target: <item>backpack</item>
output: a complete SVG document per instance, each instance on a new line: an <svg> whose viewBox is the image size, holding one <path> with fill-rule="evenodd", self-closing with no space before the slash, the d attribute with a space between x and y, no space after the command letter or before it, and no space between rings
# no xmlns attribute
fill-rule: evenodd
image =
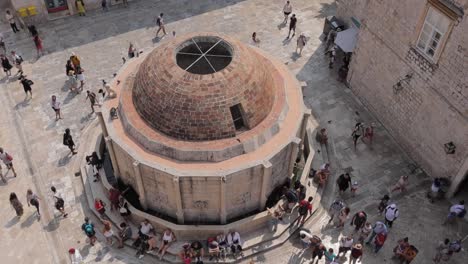
<svg viewBox="0 0 468 264"><path fill-rule="evenodd" d="M460 252L461 250L461 242L459 241L452 241L454 242L450 242L449 247L448 247L450 252Z"/></svg>
<svg viewBox="0 0 468 264"><path fill-rule="evenodd" d="M16 54L15 59L16 64L20 64L24 61L22 57L23 56L17 55Z"/></svg>
<svg viewBox="0 0 468 264"><path fill-rule="evenodd" d="M29 85L33 85L34 83L34 82L28 79L26 79L26 83Z"/></svg>
<svg viewBox="0 0 468 264"><path fill-rule="evenodd" d="M375 244L381 246L385 243L386 238L386 234L380 233L379 235L378 233L375 239Z"/></svg>
<svg viewBox="0 0 468 264"><path fill-rule="evenodd" d="M339 211L346 206L345 205L343 202L344 201L339 200L335 200L331 205L330 208L336 211Z"/></svg>
<svg viewBox="0 0 468 264"><path fill-rule="evenodd" d="M308 201L303 200L300 204L299 207L298 211L300 215L306 215L308 211L308 208L310 204Z"/></svg>
<svg viewBox="0 0 468 264"><path fill-rule="evenodd" d="M161 19L159 16L156 21L156 24L159 26L161 26Z"/></svg>
<svg viewBox="0 0 468 264"><path fill-rule="evenodd" d="M466 212L466 209L461 209L463 210L459 213L458 214L457 216L461 218L464 218L466 214L467 210Z"/></svg>
<svg viewBox="0 0 468 264"><path fill-rule="evenodd" d="M9 154L5 152L6 158L8 161L13 161L13 157Z"/></svg>
<svg viewBox="0 0 468 264"><path fill-rule="evenodd" d="M91 236L93 236L95 233L93 225L90 223L86 223L84 227L84 232L85 230L86 235Z"/></svg>
<svg viewBox="0 0 468 264"><path fill-rule="evenodd" d="M55 196L53 197L56 198L55 206L57 209L62 208L63 208L64 204L64 200L62 198Z"/></svg>

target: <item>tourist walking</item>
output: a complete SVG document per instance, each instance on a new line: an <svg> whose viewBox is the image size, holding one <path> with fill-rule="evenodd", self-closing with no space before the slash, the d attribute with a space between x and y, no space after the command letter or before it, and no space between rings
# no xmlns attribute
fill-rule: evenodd
<svg viewBox="0 0 468 264"><path fill-rule="evenodd" d="M363 253L362 244L360 243L356 243L358 244L354 244L351 250L350 257L350 263L354 264L357 262L362 262Z"/></svg>
<svg viewBox="0 0 468 264"><path fill-rule="evenodd" d="M379 221L377 221L373 227L371 235L366 243L366 244L370 244L370 242L374 239L376 235L383 233L387 234L386 233L388 232L387 228L385 224Z"/></svg>
<svg viewBox="0 0 468 264"><path fill-rule="evenodd" d="M307 201L305 199L299 202L298 211L299 216L298 217L296 221L297 221L297 224L304 225L306 219L308 214L311 215L313 207L312 204L313 197L309 196Z"/></svg>
<svg viewBox="0 0 468 264"><path fill-rule="evenodd" d="M17 196L14 192L11 192L9 198L11 206L13 207L15 211L18 218L22 216L24 212L22 203L19 200Z"/></svg>
<svg viewBox="0 0 468 264"><path fill-rule="evenodd" d="M156 23L158 27L158 29L156 33L156 37L158 37L159 32L162 30L164 34L164 36L166 35L165 26L163 18L163 15L165 14L161 13L160 14L157 18L156 21Z"/></svg>
<svg viewBox="0 0 468 264"><path fill-rule="evenodd" d="M14 16L13 16L9 10L7 10L5 15L6 19L9 23L11 28L12 28L13 32L16 33L20 31L17 26L16 23Z"/></svg>
<svg viewBox="0 0 468 264"><path fill-rule="evenodd" d="M326 251L326 247L321 243L320 242L317 246L313 247L312 252L312 258L310 263L313 263L316 257L318 258L317 262L322 259L323 256Z"/></svg>
<svg viewBox="0 0 468 264"><path fill-rule="evenodd" d="M257 37L257 33L255 32L253 32L252 35L252 40L254 44L254 45L258 45L260 43L260 39Z"/></svg>
<svg viewBox="0 0 468 264"><path fill-rule="evenodd" d="M319 142L321 144L327 145L328 143L328 134L326 130L326 128L321 128L319 132L316 134L316 138L317 142Z"/></svg>
<svg viewBox="0 0 468 264"><path fill-rule="evenodd" d="M450 241L447 237L444 241L440 241L437 246L436 249L436 254L433 258L433 260L435 263L439 263L442 261L447 261L450 259L451 255L449 252L449 247Z"/></svg>
<svg viewBox="0 0 468 264"><path fill-rule="evenodd" d="M61 104L57 99L55 95L53 95L51 101L51 106L55 113L56 122L57 121L60 119L62 119L61 112Z"/></svg>
<svg viewBox="0 0 468 264"><path fill-rule="evenodd" d="M28 206L28 207L32 205L35 207L36 207L37 213L38 218L40 218L39 202L40 199L39 198L36 194L33 193L31 189L28 189L27 191L26 198Z"/></svg>
<svg viewBox="0 0 468 264"><path fill-rule="evenodd" d="M6 173L4 174L6 175L10 169L13 173L14 177L17 177L17 174L13 165L13 157L5 151L4 150L1 146L0 149L0 159L4 164L7 168L8 169Z"/></svg>
<svg viewBox="0 0 468 264"><path fill-rule="evenodd" d="M336 199L330 206L329 210L330 218L328 222L329 225L334 219L336 215L337 219L338 218L342 209L345 207L345 203L340 199Z"/></svg>
<svg viewBox="0 0 468 264"><path fill-rule="evenodd" d="M299 54L300 56L302 53L302 51L307 42L307 38L305 37L304 33L301 33L297 40L297 46L295 52ZM296 51L299 49L299 52Z"/></svg>
<svg viewBox="0 0 468 264"><path fill-rule="evenodd" d="M352 246L354 242L354 241L352 236L345 236L340 239L340 243L339 251L337 257L340 257L341 253L343 253L342 257L344 257L349 250L351 250Z"/></svg>
<svg viewBox="0 0 468 264"><path fill-rule="evenodd" d="M451 206L449 210L449 213L446 219L443 224L445 225L446 223L454 221L457 218L455 217L463 218L466 214L466 210L464 204L465 203L464 200L461 200L460 202L456 204Z"/></svg>
<svg viewBox="0 0 468 264"><path fill-rule="evenodd" d="M399 190L402 192L406 191L406 188L408 184L409 180L409 176L408 175L404 175L402 176L401 176L397 183L394 186L391 190L391 192L393 192Z"/></svg>
<svg viewBox="0 0 468 264"><path fill-rule="evenodd" d="M3 34L1 32L0 35L0 50L2 50L2 52L0 54L6 54L6 47Z"/></svg>
<svg viewBox="0 0 468 264"><path fill-rule="evenodd" d="M358 139L361 137L363 128L363 124L361 122L357 122L359 123L356 123L353 131L352 134L354 149L355 151Z"/></svg>
<svg viewBox="0 0 468 264"><path fill-rule="evenodd" d="M344 173L346 174L341 174L338 178L336 182L338 186L339 190L339 194L341 195L350 187L351 183L351 178L349 174L350 173Z"/></svg>
<svg viewBox="0 0 468 264"><path fill-rule="evenodd" d="M77 11L79 16L84 16L86 15L85 10L85 5L83 1L84 0L77 0L75 1L75 5L77 9Z"/></svg>
<svg viewBox="0 0 468 264"><path fill-rule="evenodd" d="M105 208L106 204L100 199L99 198L95 198L94 205L95 210L100 214L101 218L103 218L105 217L105 213L106 209Z"/></svg>
<svg viewBox="0 0 468 264"><path fill-rule="evenodd" d="M291 1L287 1L283 8L284 19L282 23L282 24L286 24L290 14L292 13L292 6L290 2Z"/></svg>
<svg viewBox="0 0 468 264"><path fill-rule="evenodd" d="M374 253L378 253L378 252L383 246L385 242L387 237L387 233L380 233L375 236L374 245Z"/></svg>
<svg viewBox="0 0 468 264"><path fill-rule="evenodd" d="M384 212L385 218L385 223L390 229L392 226L394 221L398 218L399 214L399 211L396 204L394 203L392 204L387 206Z"/></svg>
<svg viewBox="0 0 468 264"><path fill-rule="evenodd" d="M65 203L61 193L56 190L55 186L51 186L52 196L54 200L54 204L56 209L60 212L63 217L65 218L69 215L65 212L64 207L64 203Z"/></svg>
<svg viewBox="0 0 468 264"><path fill-rule="evenodd" d="M37 35L33 37L33 41L35 45L37 53L37 57L39 58L40 56L44 55L43 50L43 46L41 38Z"/></svg>
<svg viewBox="0 0 468 264"><path fill-rule="evenodd" d="M103 223L103 228L102 232L104 236L106 239L107 244L111 246L114 242L112 238L114 235L112 228L112 226L110 222L106 220L104 220Z"/></svg>
<svg viewBox="0 0 468 264"><path fill-rule="evenodd" d="M358 211L353 217L350 224L352 227L354 224L355 228L354 232L356 233L365 226L365 225L367 221L367 214L363 211Z"/></svg>
<svg viewBox="0 0 468 264"><path fill-rule="evenodd" d="M363 244L365 240L369 235L372 232L373 228L371 223L370 222L366 222L366 223L362 228L359 233L359 237L358 238L359 243Z"/></svg>
<svg viewBox="0 0 468 264"><path fill-rule="evenodd" d="M390 198L388 195L384 195L380 200L379 206L378 207L378 211L380 215L382 214L388 205L388 203L390 199Z"/></svg>
<svg viewBox="0 0 468 264"><path fill-rule="evenodd" d="M34 83L34 82L26 78L26 76L22 75L19 78L21 84L22 84L24 91L26 95L25 101L28 97L28 92L32 100L32 86Z"/></svg>
<svg viewBox="0 0 468 264"><path fill-rule="evenodd" d="M340 211L339 218L339 225L338 223L337 228L344 227L344 225L347 219L350 212L350 208L349 207L345 207Z"/></svg>
<svg viewBox="0 0 468 264"><path fill-rule="evenodd" d="M363 139L369 140L369 144L372 145L373 141L374 131L375 123L372 123L364 129L364 135L362 139L363 142L365 140Z"/></svg>
<svg viewBox="0 0 468 264"><path fill-rule="evenodd" d="M80 86L78 87L78 91L83 91L83 88L85 83L84 70L79 66L78 65L76 73L76 77L77 81L81 82L80 83Z"/></svg>
<svg viewBox="0 0 468 264"><path fill-rule="evenodd" d="M69 148L73 156L74 155L78 153L75 150L75 144L74 142L69 128L65 129L65 132L63 136L63 144Z"/></svg>
<svg viewBox="0 0 468 264"><path fill-rule="evenodd" d="M93 246L97 239L95 235L96 234L93 223L90 221L88 217L85 217L84 222L81 227L81 228L89 239L91 247L92 246Z"/></svg>
<svg viewBox="0 0 468 264"><path fill-rule="evenodd" d="M120 231L119 232L117 237L116 235L117 241L118 239L119 244L118 248L123 248L124 246L123 242L129 239L132 239L132 230L130 226L129 226L124 222L123 222L118 226L120 227Z"/></svg>
<svg viewBox="0 0 468 264"><path fill-rule="evenodd" d="M328 248L328 250L324 252L325 258L325 264L331 264L333 260L334 260L338 257L337 256L334 252L333 248Z"/></svg>
<svg viewBox="0 0 468 264"><path fill-rule="evenodd" d="M11 51L11 54L12 60L15 66L18 70L18 74L22 75L23 73L22 66L23 58L18 54L14 51Z"/></svg>
<svg viewBox="0 0 468 264"><path fill-rule="evenodd" d="M87 95L85 99L86 101L89 97L90 105L92 110L91 114L95 112L94 107L96 103L96 95L95 93L88 90L87 93Z"/></svg>
<svg viewBox="0 0 468 264"><path fill-rule="evenodd" d="M107 2L107 0L101 0L101 6L103 11L108 11Z"/></svg>
<svg viewBox="0 0 468 264"><path fill-rule="evenodd" d="M78 56L73 52L72 51L70 58L71 64L72 62L73 68L76 72L78 68L81 68L81 62Z"/></svg>
<svg viewBox="0 0 468 264"><path fill-rule="evenodd" d="M297 23L297 19L295 14L294 13L290 19L289 29L288 36L286 39L289 39L290 37L291 31L293 31L293 33L291 37L294 37L295 35L296 27Z"/></svg>
<svg viewBox="0 0 468 264"><path fill-rule="evenodd" d="M8 59L4 54L0 54L0 58L2 67L7 77L11 76L11 70L13 67Z"/></svg>

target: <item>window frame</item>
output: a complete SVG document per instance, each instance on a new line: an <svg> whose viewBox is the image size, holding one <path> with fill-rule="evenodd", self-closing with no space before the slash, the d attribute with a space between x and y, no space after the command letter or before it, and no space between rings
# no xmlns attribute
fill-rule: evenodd
<svg viewBox="0 0 468 264"><path fill-rule="evenodd" d="M428 60L433 63L437 63L440 57L444 50L456 21L453 16L448 15L446 10L441 9L439 4L433 4L438 0L429 0L426 5L423 13L418 24L417 29L418 34L415 36L414 43L413 41L415 50ZM419 47L419 42L423 33L423 30L426 23L426 19L431 7L435 13L436 12L448 19L449 23L446 31L438 42L435 52L433 56L431 56L426 53L427 45L430 45L431 40L429 40L424 50ZM432 40L432 35L427 36Z"/></svg>

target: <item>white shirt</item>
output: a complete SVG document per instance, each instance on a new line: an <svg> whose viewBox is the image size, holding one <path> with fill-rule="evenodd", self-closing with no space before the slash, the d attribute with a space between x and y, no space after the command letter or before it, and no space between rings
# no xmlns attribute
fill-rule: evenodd
<svg viewBox="0 0 468 264"><path fill-rule="evenodd" d="M61 105L59 101L57 100L53 101L51 103L52 108L56 109L60 109L60 105Z"/></svg>
<svg viewBox="0 0 468 264"><path fill-rule="evenodd" d="M5 16L8 22L11 24L15 23L15 21L13 15L9 14L6 14Z"/></svg>
<svg viewBox="0 0 468 264"><path fill-rule="evenodd" d="M433 183L431 186L431 191L436 193L439 192L440 188L440 187L437 186Z"/></svg>
<svg viewBox="0 0 468 264"><path fill-rule="evenodd" d="M227 237L227 241L228 245L236 244L238 245L242 245L242 242L240 238L240 234L238 232L234 232L234 235L231 234L233 233L229 233ZM237 243L234 243L234 241L237 241Z"/></svg>
<svg viewBox="0 0 468 264"><path fill-rule="evenodd" d="M454 205L450 207L450 211L451 213L455 213L457 214L461 213L464 209L465 208L464 205L457 204L455 205Z"/></svg>
<svg viewBox="0 0 468 264"><path fill-rule="evenodd" d="M341 246L347 248L351 248L353 244L353 239L349 240L348 240L345 238L343 238L340 242Z"/></svg>
<svg viewBox="0 0 468 264"><path fill-rule="evenodd" d="M5 151L4 153L0 153L0 160L2 160L5 165L11 164L12 162L7 159L7 156Z"/></svg>
<svg viewBox="0 0 468 264"><path fill-rule="evenodd" d="M387 206L385 210L385 218L390 221L393 221L399 216L399 212L395 204L390 204L392 205Z"/></svg>
<svg viewBox="0 0 468 264"><path fill-rule="evenodd" d="M306 235L305 236L303 239L301 238L302 241L306 243L310 243L313 236L313 235L303 230L301 230L300 233L300 237L302 237L302 235Z"/></svg>
<svg viewBox="0 0 468 264"><path fill-rule="evenodd" d="M141 224L140 232L143 234L148 235L148 234L152 229L153 231L153 227L150 223L146 224L143 222Z"/></svg>
<svg viewBox="0 0 468 264"><path fill-rule="evenodd" d="M292 11L292 6L293 5L289 4L286 3L283 9L283 12L287 13L291 13Z"/></svg>

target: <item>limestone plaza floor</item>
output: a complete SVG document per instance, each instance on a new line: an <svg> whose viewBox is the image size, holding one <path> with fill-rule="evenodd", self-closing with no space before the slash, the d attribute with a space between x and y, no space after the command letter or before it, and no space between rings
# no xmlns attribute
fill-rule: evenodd
<svg viewBox="0 0 468 264"><path fill-rule="evenodd" d="M345 168L352 169L352 176L361 184L356 197L346 199L353 213L363 208L373 221L382 218L376 215L377 201L403 173L409 173L412 163L385 129L355 98L349 89L337 80L336 72L328 69L320 36L325 16L335 14L336 2L329 0L292 0L293 11L298 17L298 33L303 32L309 39L301 57L294 53L296 38L286 40L287 28L280 25L283 19L282 10L284 0L134 0L127 9L115 5L109 12L91 11L84 17L75 16L51 21L37 27L47 54L36 61L32 39L24 32L14 35L7 25L1 25L0 29L6 38L7 48L17 50L26 60L24 67L25 74L34 82L32 100L24 100L24 91L15 78L8 80L0 74L0 100L2 107L0 145L13 156L18 175L16 179L10 178L7 184L0 183L0 224L0 249L1 263L67 263L67 252L70 247L80 248L86 263L160 263L149 257L139 260L134 257L134 250L129 248L121 250L106 247L100 243L94 247L87 246L80 228L84 215L91 215L85 203L82 184L75 174L84 153L71 157L62 143L62 135L65 128L70 128L77 146L86 145L86 136L97 129L94 115L90 115L89 102L85 102L85 93L75 95L68 92L66 84L65 63L72 51L80 56L86 78L85 89L99 90L102 78L109 81L121 65L130 41L145 53L172 35L155 39L155 15L164 11L167 31L179 34L197 31L215 31L230 35L252 45L250 37L254 30L261 41L259 46L285 63L303 84L304 101L312 109L313 117L329 130L330 138L329 152L335 177ZM392 199L399 205L400 215L390 233L384 248L376 255L366 247L362 264L392 263L392 250L397 240L406 236L421 251L413 263L430 264L437 241L447 237L453 239L468 235L468 226L465 220L451 226L441 226L450 203L446 200L431 205L424 196L430 185L430 178L418 169L411 177L408 193L392 195ZM308 263L309 253L304 253L297 238L293 238L281 247L254 257L255 263ZM323 213L314 217L307 227L323 238L325 246L332 246L337 252L339 237L352 231L347 224L344 230L326 228L327 215ZM377 123L375 143L372 147L360 142L356 151L352 148L351 131L357 119ZM70 216L66 219L59 219L49 190L52 184L63 193ZM42 218L38 222L32 208L26 206L25 195L29 187L41 197ZM8 202L9 192L16 192L25 207L25 213L19 221ZM50 104L50 97L54 93L62 103L63 120L56 122ZM321 204L327 208L336 194L334 185L329 183ZM450 263L467 263L468 254L464 251L455 256ZM97 239L104 241L101 234Z"/></svg>

